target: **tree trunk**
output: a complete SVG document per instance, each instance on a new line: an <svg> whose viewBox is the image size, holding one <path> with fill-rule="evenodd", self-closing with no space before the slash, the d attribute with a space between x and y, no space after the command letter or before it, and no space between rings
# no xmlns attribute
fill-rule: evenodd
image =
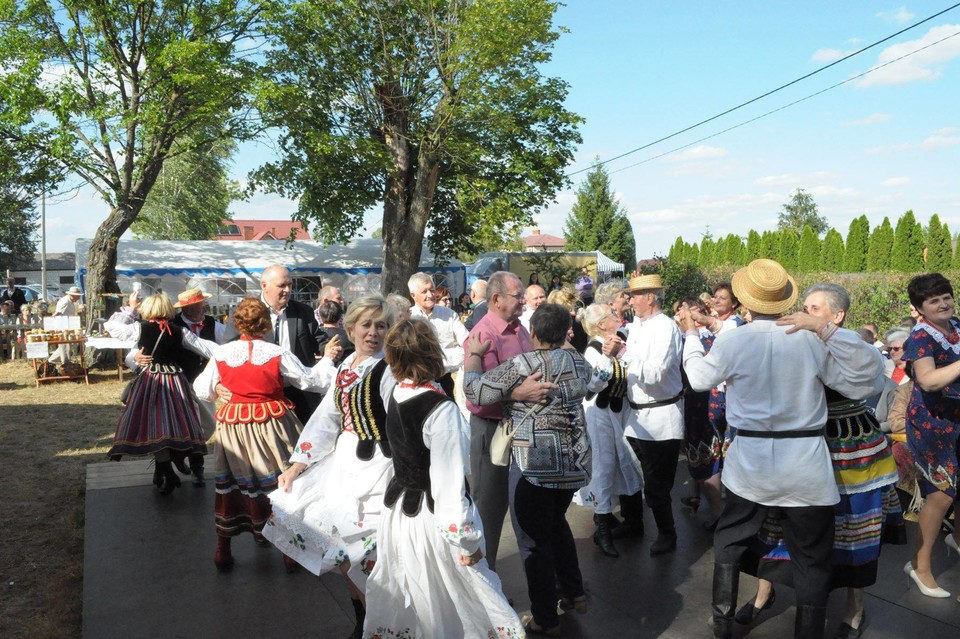
<svg viewBox="0 0 960 639"><path fill-rule="evenodd" d="M87 331L92 328L93 320L100 316L99 307L100 300L104 301L103 316L108 317L120 304L115 299L100 297L102 293L121 293L116 277L117 247L119 239L136 218L138 212L129 207L122 208L118 207L112 209L106 220L99 227L89 249L85 285L85 290L87 309Z"/></svg>

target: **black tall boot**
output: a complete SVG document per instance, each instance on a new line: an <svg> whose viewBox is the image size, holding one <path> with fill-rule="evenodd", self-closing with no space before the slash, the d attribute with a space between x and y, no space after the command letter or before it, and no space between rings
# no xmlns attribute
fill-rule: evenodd
<svg viewBox="0 0 960 639"><path fill-rule="evenodd" d="M205 485L204 474L204 455L201 453L190 453L189 458L190 472L193 477L193 485L197 487L201 487Z"/></svg>
<svg viewBox="0 0 960 639"><path fill-rule="evenodd" d="M799 605L796 609L794 639L823 639L825 631L826 608L819 606Z"/></svg>
<svg viewBox="0 0 960 639"><path fill-rule="evenodd" d="M674 520L671 503L659 504L656 508L651 508L658 530L657 538L650 548L650 556L660 555L672 552L676 549L677 539Z"/></svg>
<svg viewBox="0 0 960 639"><path fill-rule="evenodd" d="M365 616L365 606L359 599L351 599L354 608L356 620L356 625L352 633L348 639L362 639Z"/></svg>
<svg viewBox="0 0 960 639"><path fill-rule="evenodd" d="M641 538L644 534L643 511L643 496L642 491L639 491L632 495L620 495L619 497L623 522L612 530L612 539L631 538Z"/></svg>
<svg viewBox="0 0 960 639"><path fill-rule="evenodd" d="M734 615L737 602L739 574L738 566L734 564L728 564L714 563L712 605L714 637L718 639L730 639L733 635Z"/></svg>
<svg viewBox="0 0 960 639"><path fill-rule="evenodd" d="M611 532L613 527L612 522L617 520L612 514L600 514L595 516L597 528L593 536L593 541L606 556L617 558L619 554L614 544Z"/></svg>

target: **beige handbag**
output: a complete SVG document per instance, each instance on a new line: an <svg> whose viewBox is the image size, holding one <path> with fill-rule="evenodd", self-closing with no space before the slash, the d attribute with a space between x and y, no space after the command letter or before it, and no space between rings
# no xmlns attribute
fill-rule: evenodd
<svg viewBox="0 0 960 639"><path fill-rule="evenodd" d="M512 449L512 445L516 429L513 419L505 418L498 425L490 442L490 454L492 464L498 466L508 466ZM538 403L530 407L519 421L520 424L527 419L537 409ZM555 383L561 374L559 370L553 380L546 380L550 383Z"/></svg>

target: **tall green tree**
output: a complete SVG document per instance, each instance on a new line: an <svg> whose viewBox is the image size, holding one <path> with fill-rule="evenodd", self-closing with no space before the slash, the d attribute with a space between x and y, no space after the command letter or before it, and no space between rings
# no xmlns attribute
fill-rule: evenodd
<svg viewBox="0 0 960 639"><path fill-rule="evenodd" d="M797 271L801 273L813 272L821 269L819 264L822 250L821 243L815 231L810 226L804 226L801 236L798 250Z"/></svg>
<svg viewBox="0 0 960 639"><path fill-rule="evenodd" d="M777 259L784 268L790 271L797 271L798 265L799 239L792 229L784 228L779 234L779 247Z"/></svg>
<svg viewBox="0 0 960 639"><path fill-rule="evenodd" d="M828 224L827 219L819 215L817 206L812 196L802 189L798 188L792 195L789 201L782 205L778 218L778 229L783 230L791 230L798 239L802 233L804 226L809 226L818 236L827 230Z"/></svg>
<svg viewBox="0 0 960 639"><path fill-rule="evenodd" d="M819 267L815 269L832 273L839 273L845 271L845 255L843 239L840 233L832 227L827 233L822 243L822 248Z"/></svg>
<svg viewBox="0 0 960 639"><path fill-rule="evenodd" d="M955 248L951 265L951 270L960 270L960 236L952 238L953 242L952 243Z"/></svg>
<svg viewBox="0 0 960 639"><path fill-rule="evenodd" d="M888 217L885 217L880 225L874 228L870 235L868 255L867 256L867 272L882 272L890 269L892 252L894 241L894 231Z"/></svg>
<svg viewBox="0 0 960 639"><path fill-rule="evenodd" d="M682 237L678 236L675 242L672 246L668 254L668 261L673 261L674 263L685 262L685 244L683 241Z"/></svg>
<svg viewBox="0 0 960 639"><path fill-rule="evenodd" d="M165 162L160 174L131 230L139 238L158 240L208 240L215 236L222 221L228 217L228 207L239 192L239 186L229 179L229 163L236 146L231 140L222 140L197 146L188 141L188 151L175 155Z"/></svg>
<svg viewBox="0 0 960 639"><path fill-rule="evenodd" d="M584 180L577 189L577 198L566 220L564 231L565 246L566 250L591 251L598 250L618 262L624 263L628 271L632 271L637 260L633 230L625 211L616 201L609 179L609 175L603 165L597 164L587 174Z"/></svg>
<svg viewBox="0 0 960 639"><path fill-rule="evenodd" d="M115 269L117 240L137 218L166 161L187 136L213 130L225 138L244 139L255 132L250 99L253 83L261 74L249 48L260 32L263 3L254 1L200 0L99 0L93 3L70 0L38 0L2 4L0 23L0 136L17 146L40 150L70 175L93 188L110 209L93 238L88 258L87 299L98 299L101 292L118 292ZM57 78L51 81L45 71L57 70Z"/></svg>
<svg viewBox="0 0 960 639"><path fill-rule="evenodd" d="M869 222L865 214L853 219L850 224L846 242L843 269L849 273L866 272L870 232Z"/></svg>
<svg viewBox="0 0 960 639"><path fill-rule="evenodd" d="M20 148L0 136L0 274L17 263L31 260L36 249L37 212L36 203L43 193L59 182L59 173L41 154L27 148Z"/></svg>
<svg viewBox="0 0 960 639"><path fill-rule="evenodd" d="M725 263L734 266L740 266L745 262L743 261L745 249L742 238L734 234L730 234L726 237L724 251L724 259Z"/></svg>
<svg viewBox="0 0 960 639"><path fill-rule="evenodd" d="M938 214L934 214L930 220L927 232L926 259L924 270L928 271L941 272L950 268L953 256L952 247L952 237L946 224L941 224Z"/></svg>
<svg viewBox="0 0 960 639"><path fill-rule="evenodd" d="M907 273L912 273L922 271L924 267L923 259L924 241L922 228L916 221L912 210L908 210L898 220L894 236L891 260L891 268L895 271Z"/></svg>
<svg viewBox="0 0 960 639"><path fill-rule="evenodd" d="M779 261L780 253L780 233L773 231L764 231L761 240L761 252L760 257Z"/></svg>
<svg viewBox="0 0 960 639"><path fill-rule="evenodd" d="M712 238L708 237L704 237L700 243L699 258L698 263L701 268L710 268L716 265L716 244Z"/></svg>
<svg viewBox="0 0 960 639"><path fill-rule="evenodd" d="M697 242L685 247L684 257L685 256L686 263L697 267L700 263L700 250Z"/></svg>
<svg viewBox="0 0 960 639"><path fill-rule="evenodd" d="M383 202L383 293L405 291L408 276L418 269L425 236L437 256L474 246L475 229L507 229L513 224L524 225L568 183L565 172L580 138L577 128L582 119L564 108L568 84L542 74L560 32L552 26L557 4L546 0L499 0L480 2L465 0L333 0L321 2L279 3L271 32L274 46L266 52L272 83L264 90L261 106L266 125L277 128L281 157L252 173L253 184L298 200L295 218L308 223L325 241L343 241L355 236L369 208Z"/></svg>
<svg viewBox="0 0 960 639"><path fill-rule="evenodd" d="M754 230L750 230L747 237L745 252L743 263L748 263L762 256L762 242L760 234Z"/></svg>

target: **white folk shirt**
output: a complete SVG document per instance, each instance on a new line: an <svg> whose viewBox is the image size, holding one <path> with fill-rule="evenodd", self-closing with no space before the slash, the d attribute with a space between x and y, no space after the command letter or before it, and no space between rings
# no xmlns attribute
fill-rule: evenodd
<svg viewBox="0 0 960 639"><path fill-rule="evenodd" d="M411 316L425 318L433 327L444 354L444 366L447 373L457 370L464 364L464 346L469 334L456 312L444 306L438 304L433 308L431 313L428 314L416 304L411 309Z"/></svg>
<svg viewBox="0 0 960 639"><path fill-rule="evenodd" d="M757 320L749 325L720 333L706 357L698 337L686 336L682 362L693 390L705 391L726 380L726 417L729 425L736 428L774 432L804 431L822 428L826 422L828 410L823 387L828 386L852 399L863 399L879 392L884 378L882 357L876 349L862 341L855 332L840 328L825 344L812 332L803 329L791 335L771 320ZM840 501L827 444L823 436L779 439L735 436L725 458L722 482L729 490L746 499L762 505L793 507L833 505Z"/></svg>
<svg viewBox="0 0 960 639"><path fill-rule="evenodd" d="M530 320L535 310L528 307L524 311L520 316L519 320L522 326L529 332L530 330Z"/></svg>
<svg viewBox="0 0 960 639"><path fill-rule="evenodd" d="M626 344L626 349L621 361L627 367L628 379L627 399L636 404L644 404L671 399L683 392L681 372L682 337L675 322L660 311L654 315L642 319L636 318L631 325ZM684 427L683 416L683 398L675 403L657 407L625 410L624 427L627 436L649 441L661 441L683 438Z"/></svg>

